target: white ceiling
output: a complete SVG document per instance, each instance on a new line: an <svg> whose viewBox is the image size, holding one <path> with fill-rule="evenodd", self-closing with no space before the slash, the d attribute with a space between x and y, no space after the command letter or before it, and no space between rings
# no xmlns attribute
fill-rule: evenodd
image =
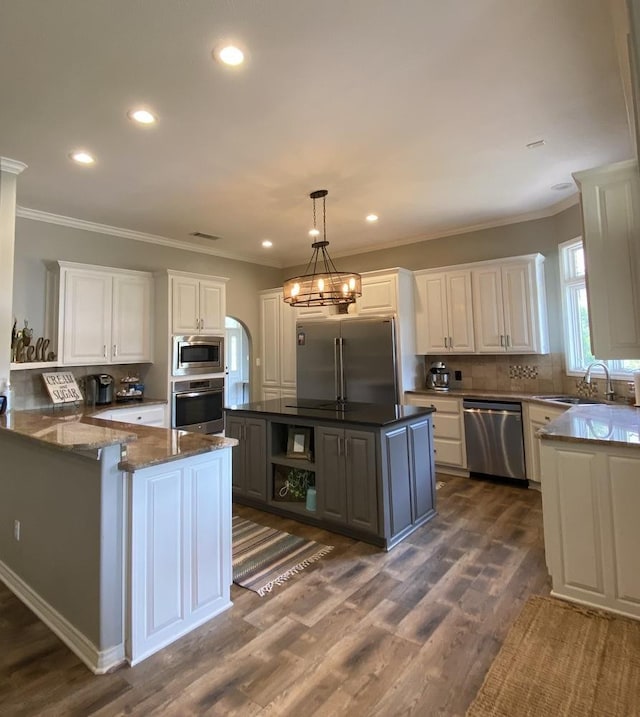
<svg viewBox="0 0 640 717"><path fill-rule="evenodd" d="M283 266L303 262L310 256L311 190L327 188L327 231L333 256L445 234L469 227L504 223L537 213L552 213L554 206L576 192L551 190L553 184L571 181L571 172L630 157L632 152L608 2L601 0L82 0L0 0L0 155L25 162L29 167L18 179L19 206L184 241L196 230L222 237L204 243L222 254ZM212 60L211 50L226 37L239 41L248 51L248 60L241 69L229 69ZM140 128L127 119L127 110L142 104L156 111L160 121L155 128ZM97 165L85 169L68 160L69 151L85 147L97 157ZM369 211L381 216L377 226L363 221ZM545 146L528 150L525 144L543 138ZM275 243L270 251L259 245L267 237Z"/></svg>

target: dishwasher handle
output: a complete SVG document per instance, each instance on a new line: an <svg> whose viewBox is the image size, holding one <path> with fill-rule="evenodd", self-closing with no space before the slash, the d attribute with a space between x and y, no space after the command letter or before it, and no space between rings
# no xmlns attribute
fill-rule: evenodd
<svg viewBox="0 0 640 717"><path fill-rule="evenodd" d="M514 414L522 414L522 408L521 403L499 401L469 400L463 400L463 410L468 413L479 412L477 411L488 412L494 412Z"/></svg>

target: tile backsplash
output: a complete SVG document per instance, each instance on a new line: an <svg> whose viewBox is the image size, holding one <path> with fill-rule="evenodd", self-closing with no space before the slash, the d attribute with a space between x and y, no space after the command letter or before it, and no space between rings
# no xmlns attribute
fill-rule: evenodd
<svg viewBox="0 0 640 717"><path fill-rule="evenodd" d="M605 379L593 378L591 384L584 384L581 377L566 375L564 353L552 353L544 355L446 355L425 357L425 375L433 361L444 361L449 369L452 388L520 392L530 394L562 394L592 396L604 399ZM612 381L617 400L626 400L629 395L628 381ZM461 371L462 377L460 381L455 381L455 371Z"/></svg>
<svg viewBox="0 0 640 717"><path fill-rule="evenodd" d="M116 391L120 386L120 379L129 375L135 375L144 383L149 364L140 365L117 365L99 366L65 367L46 369L37 369L15 370L11 371L10 378L14 393L14 405L16 409L37 409L51 406L51 401L42 378L42 373L50 371L72 372L83 394L83 380L86 375L104 373L114 376Z"/></svg>

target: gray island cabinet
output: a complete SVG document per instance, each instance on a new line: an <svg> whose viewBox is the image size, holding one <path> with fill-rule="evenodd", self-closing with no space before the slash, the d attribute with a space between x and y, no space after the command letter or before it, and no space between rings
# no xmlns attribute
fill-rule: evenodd
<svg viewBox="0 0 640 717"><path fill-rule="evenodd" d="M226 412L227 435L239 440L233 451L233 501L344 534L388 550L435 515L435 475L433 459L432 408L425 407L355 403L337 404L330 402L289 398L246 404L229 408Z"/></svg>

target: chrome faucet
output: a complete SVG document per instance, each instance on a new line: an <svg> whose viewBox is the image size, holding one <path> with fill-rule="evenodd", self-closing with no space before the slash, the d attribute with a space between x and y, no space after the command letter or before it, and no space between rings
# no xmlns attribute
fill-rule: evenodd
<svg viewBox="0 0 640 717"><path fill-rule="evenodd" d="M605 395L608 400L613 400L615 395L612 385L608 368L605 363L596 361L591 363L587 368L586 372L582 380L589 385L591 382L591 371L593 367L600 366L603 368L606 378Z"/></svg>

